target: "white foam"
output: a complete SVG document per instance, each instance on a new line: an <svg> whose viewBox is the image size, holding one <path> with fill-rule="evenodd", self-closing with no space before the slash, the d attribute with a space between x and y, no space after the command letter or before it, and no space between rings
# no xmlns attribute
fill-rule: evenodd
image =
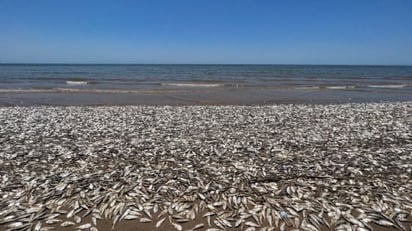
<svg viewBox="0 0 412 231"><path fill-rule="evenodd" d="M0 89L0 93L39 93L48 92L52 92L52 90L48 89Z"/></svg>
<svg viewBox="0 0 412 231"><path fill-rule="evenodd" d="M321 87L317 86L313 86L309 87L297 87L294 89L301 90L309 90L318 89Z"/></svg>
<svg viewBox="0 0 412 231"><path fill-rule="evenodd" d="M391 84L393 85L389 84L387 85L369 85L366 87L373 88L403 88L407 86L408 85L400 84L399 85Z"/></svg>
<svg viewBox="0 0 412 231"><path fill-rule="evenodd" d="M65 84L72 85L86 85L90 83L91 82L85 81L69 80L65 82L67 83Z"/></svg>
<svg viewBox="0 0 412 231"><path fill-rule="evenodd" d="M327 86L324 88L336 90L349 89L355 88L355 86Z"/></svg>
<svg viewBox="0 0 412 231"><path fill-rule="evenodd" d="M219 87L224 86L223 84L211 83L162 83L161 85L169 86L182 87Z"/></svg>
<svg viewBox="0 0 412 231"><path fill-rule="evenodd" d="M168 93L178 92L182 90L165 90L143 89L130 90L124 89L125 90L115 89L98 89L80 88L76 88L68 87L66 88L61 88L39 89L0 89L0 93L100 93L121 94L156 94L160 92L170 92Z"/></svg>

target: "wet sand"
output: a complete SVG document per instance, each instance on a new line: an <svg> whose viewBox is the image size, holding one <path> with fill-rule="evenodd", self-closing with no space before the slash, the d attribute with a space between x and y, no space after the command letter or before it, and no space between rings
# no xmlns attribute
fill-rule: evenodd
<svg viewBox="0 0 412 231"><path fill-rule="evenodd" d="M48 106L0 108L0 192L0 231L12 226L19 230L51 227L55 230L75 230L83 226L85 230L150 230L155 230L159 221L165 219L158 230L171 230L190 229L199 224L205 225L198 230L215 229L240 230L279 230L339 230L412 230L412 102L398 103L380 103L309 105L224 106L142 106L58 107Z"/></svg>
<svg viewBox="0 0 412 231"><path fill-rule="evenodd" d="M132 231L171 230L175 230L177 229L166 219L159 227L155 226L160 219L156 219L157 222L153 221L152 222L144 223L137 221L120 221L113 226L113 220L102 220L97 222L97 229L101 231L109 231L113 230ZM200 217L196 217L196 219L183 223L178 224L182 226L182 230L207 230L210 222L212 227L214 226L213 219L208 220L207 218ZM400 230L394 227L386 227L371 223L370 226L374 231L385 231ZM219 229L222 230L234 231L239 230L246 230L249 226L243 225L236 227L225 227L225 229ZM69 231L73 230L73 227L62 227L58 225L51 226L57 230L65 231ZM322 231L336 230L336 226L334 227L328 227L323 225L318 229ZM303 230L298 228L294 224L289 226L285 226L285 230L289 231L292 230ZM261 225L263 227L257 227L256 230L261 230L261 229L272 227L266 222ZM412 224L412 215L407 222L401 222L406 227ZM90 217L84 218L84 223L91 222ZM247 220L251 222L257 222L253 219ZM279 228L275 228L272 230L279 230ZM354 226L352 230L357 230ZM194 229L197 226L201 228ZM410 228L406 228L406 230L410 230ZM80 226L81 224L76 225ZM220 230L215 228L216 230Z"/></svg>
<svg viewBox="0 0 412 231"><path fill-rule="evenodd" d="M261 105L298 103L299 104L320 104L343 103L384 102L393 102L412 101L412 94L410 88L398 89L373 88L345 89L309 89L273 88L233 88L229 87L219 88L190 88L181 87L175 88L158 90L154 89L150 90L105 90L93 89L89 90L85 89L48 89L20 90L16 91L8 89L0 90L0 106L29 106L33 105L72 106L120 105L150 105L154 106L159 105Z"/></svg>

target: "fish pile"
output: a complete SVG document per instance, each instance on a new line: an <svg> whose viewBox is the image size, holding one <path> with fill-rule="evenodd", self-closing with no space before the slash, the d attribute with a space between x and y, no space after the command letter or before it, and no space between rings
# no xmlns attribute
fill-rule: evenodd
<svg viewBox="0 0 412 231"><path fill-rule="evenodd" d="M123 222L133 222L144 225L152 225L154 229L231 230L372 230L378 227L390 230L412 230L412 102L323 105L212 106L140 106L62 107L43 106L37 107L0 107L0 230L117 230L122 230L119 225ZM102 226L103 220L111 225Z"/></svg>

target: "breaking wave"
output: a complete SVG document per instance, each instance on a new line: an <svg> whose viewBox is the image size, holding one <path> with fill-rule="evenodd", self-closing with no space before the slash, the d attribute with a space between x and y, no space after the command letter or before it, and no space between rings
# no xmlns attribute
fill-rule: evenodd
<svg viewBox="0 0 412 231"><path fill-rule="evenodd" d="M408 86L405 84L388 84L386 85L369 85L366 87L373 88L403 88Z"/></svg>
<svg viewBox="0 0 412 231"><path fill-rule="evenodd" d="M67 80L66 83L68 85L87 85L92 83L89 81L81 81L71 80Z"/></svg>
<svg viewBox="0 0 412 231"><path fill-rule="evenodd" d="M162 86L166 86L181 87L221 87L225 86L224 84L216 83L161 83Z"/></svg>

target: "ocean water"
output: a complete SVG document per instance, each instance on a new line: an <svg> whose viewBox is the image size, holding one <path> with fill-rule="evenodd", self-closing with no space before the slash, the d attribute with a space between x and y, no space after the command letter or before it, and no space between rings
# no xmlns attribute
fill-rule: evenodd
<svg viewBox="0 0 412 231"><path fill-rule="evenodd" d="M146 92L168 93L179 92L185 92L193 95L213 92L221 94L225 97L239 98L240 104L245 94L264 95L265 101L275 101L278 93L283 92L283 99L288 97L293 99L294 95L307 91L325 95L324 97L341 99L348 98L348 95L363 95L361 101L385 100L386 95L389 100L409 100L412 93L412 66L356 66L302 65L74 65L0 64L0 98L3 102L15 100L14 96L19 97L18 93L25 94L57 94L61 93L104 94L138 94Z"/></svg>

